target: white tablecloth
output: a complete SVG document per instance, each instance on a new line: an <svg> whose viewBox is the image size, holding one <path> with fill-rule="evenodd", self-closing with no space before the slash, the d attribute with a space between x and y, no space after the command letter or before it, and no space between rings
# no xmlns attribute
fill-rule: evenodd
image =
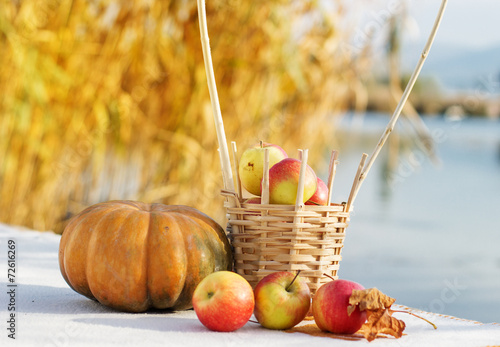
<svg viewBox="0 0 500 347"><path fill-rule="evenodd" d="M0 224L0 346L110 346L114 345L125 346L287 346L352 346L361 345L380 346L485 346L500 345L500 324L494 323L487 324L419 311L414 311L438 325L437 331L421 320L405 314L394 314L406 323L405 335L401 339L379 338L372 342L361 339L353 341L312 336L301 333L289 333L264 329L251 321L238 331L230 333L210 332L199 322L193 310L172 313L166 312L152 312L140 314L131 314L114 311L84 297L69 288L60 274L58 263L59 236L49 232L38 232ZM15 283L18 287L9 287L8 268L8 240L14 240L16 247ZM9 337L10 314L14 312L8 309L15 306L15 340ZM13 306L8 291L15 289ZM303 321L302 325L311 324L311 321Z"/></svg>

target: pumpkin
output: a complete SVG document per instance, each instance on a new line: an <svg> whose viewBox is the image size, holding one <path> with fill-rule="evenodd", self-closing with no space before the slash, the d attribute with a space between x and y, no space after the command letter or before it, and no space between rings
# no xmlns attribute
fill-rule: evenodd
<svg viewBox="0 0 500 347"><path fill-rule="evenodd" d="M149 204L131 201L110 201L90 206L72 218L64 230L60 241L59 254L59 263L62 276L73 290L104 305L123 311L134 312L143 312L150 308L180 310L191 308L192 295L198 283L212 272L232 269L232 252L224 230L212 219L194 208L178 205Z"/></svg>

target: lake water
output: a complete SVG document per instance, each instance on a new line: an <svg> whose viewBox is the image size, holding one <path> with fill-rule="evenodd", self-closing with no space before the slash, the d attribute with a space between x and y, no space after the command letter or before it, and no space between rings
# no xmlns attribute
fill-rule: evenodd
<svg viewBox="0 0 500 347"><path fill-rule="evenodd" d="M448 120L442 117L432 117L424 119L435 140L438 155L442 163L437 167L417 148L400 152L394 169L388 177L386 168L388 143L384 148L367 177L356 199L350 225L347 230L339 276L359 282L366 287L375 287L395 298L397 303L429 311L485 322L500 322L500 122L486 119ZM372 115L363 118L362 122L350 116L344 117L340 125L339 164L334 184L334 202L346 201L362 152L371 153L389 120L388 116ZM403 130L404 120L400 119L396 128L401 139L411 132Z"/></svg>

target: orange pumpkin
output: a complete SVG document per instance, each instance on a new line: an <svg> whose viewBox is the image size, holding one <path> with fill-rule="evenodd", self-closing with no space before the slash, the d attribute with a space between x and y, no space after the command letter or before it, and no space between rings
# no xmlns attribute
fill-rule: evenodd
<svg viewBox="0 0 500 347"><path fill-rule="evenodd" d="M177 205L149 204L131 201L111 201L94 205L84 210L73 218L64 230L59 246L59 264L62 275L71 288L83 295L115 309L132 312L143 312L150 308L179 310L191 308L192 295L198 283L212 272L232 269L232 252L224 230L212 219L194 208Z"/></svg>

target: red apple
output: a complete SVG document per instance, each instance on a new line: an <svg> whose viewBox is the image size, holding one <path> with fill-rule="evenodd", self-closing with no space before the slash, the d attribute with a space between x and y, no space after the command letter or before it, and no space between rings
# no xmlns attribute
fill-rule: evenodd
<svg viewBox="0 0 500 347"><path fill-rule="evenodd" d="M349 299L354 289L359 290L365 289L359 283L346 280L338 279L323 285L318 289L312 300L313 315L317 326L322 330L340 334L352 334L359 330L366 320L366 311L360 311L358 306L349 316L347 311L349 304Z"/></svg>
<svg viewBox="0 0 500 347"><path fill-rule="evenodd" d="M291 328L302 321L309 311L311 298L310 290L305 280L296 274L289 272L275 272L261 279L254 290L255 298L255 305L254 316L264 328L282 330Z"/></svg>
<svg viewBox="0 0 500 347"><path fill-rule="evenodd" d="M301 161L293 158L286 158L272 166L269 171L269 199L271 204L295 204L297 195L298 185L301 163ZM303 202L307 201L315 192L317 188L317 178L315 173L311 167L307 166L305 177Z"/></svg>
<svg viewBox="0 0 500 347"><path fill-rule="evenodd" d="M240 275L230 271L218 271L206 276L197 286L193 294L192 303L196 314L201 323L209 329L215 331L228 332L237 330L246 324L252 315L254 308L254 297L252 288L246 279Z"/></svg>
<svg viewBox="0 0 500 347"><path fill-rule="evenodd" d="M251 194L260 196L261 192L260 188L263 175L265 149L269 148L269 168L283 159L288 157L287 153L283 150L280 146L268 143L263 143L261 144L257 144L250 148L244 151L239 162L239 172L241 183L246 190Z"/></svg>
<svg viewBox="0 0 500 347"><path fill-rule="evenodd" d="M254 197L250 198L244 201L244 203L257 204L261 204L261 198L259 197Z"/></svg>
<svg viewBox="0 0 500 347"><path fill-rule="evenodd" d="M318 176L317 181L317 188L314 194L313 195L305 204L310 205L321 205L326 206L328 203L328 188L324 182L325 181L321 180Z"/></svg>

